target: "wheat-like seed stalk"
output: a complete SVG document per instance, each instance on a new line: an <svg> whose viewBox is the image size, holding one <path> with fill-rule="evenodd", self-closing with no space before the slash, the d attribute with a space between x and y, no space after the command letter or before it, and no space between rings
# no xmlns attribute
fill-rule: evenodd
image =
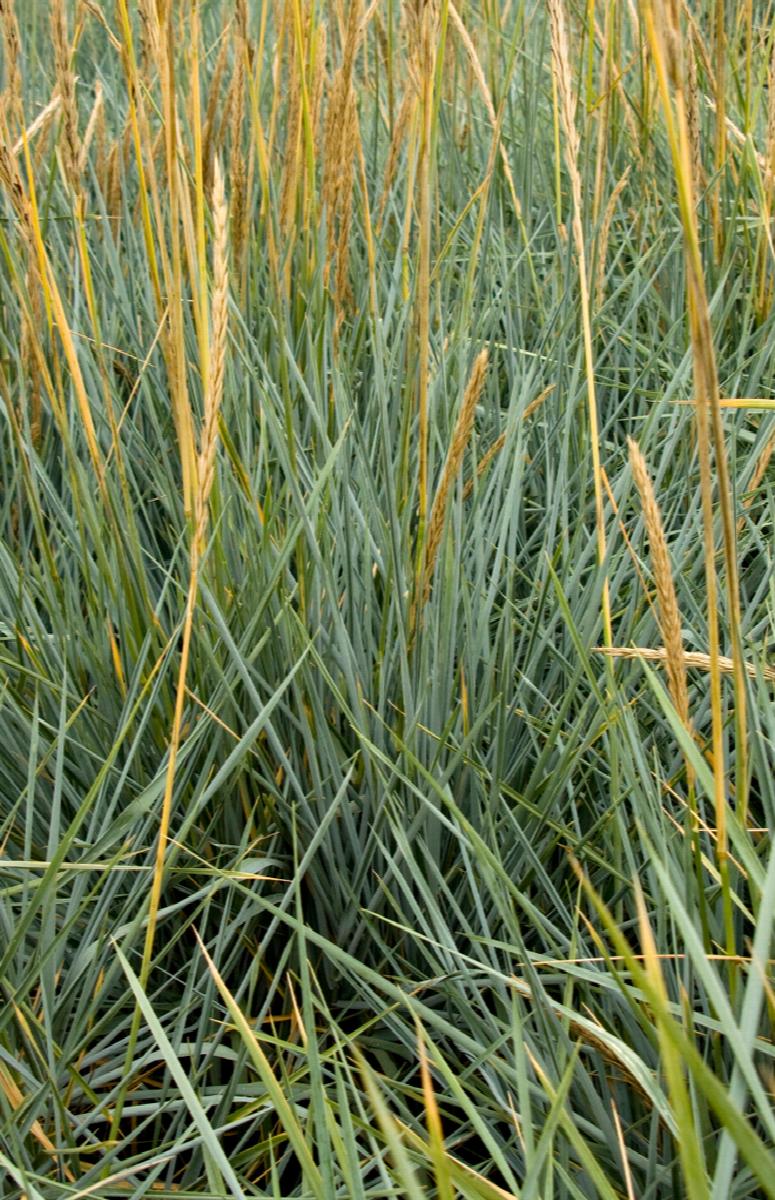
<svg viewBox="0 0 775 1200"><path fill-rule="evenodd" d="M404 93L395 120L384 172L382 189L377 216L377 230L381 227L387 202L395 177L402 147L416 101L416 97L412 89L408 88Z"/></svg>
<svg viewBox="0 0 775 1200"><path fill-rule="evenodd" d="M352 212L354 177L354 167L360 133L358 121L355 93L351 85L344 116L344 128L342 134L342 163L343 167L339 200L339 223L337 249L336 292L339 309L339 320L343 315L343 306L350 298L349 265L349 242Z"/></svg>
<svg viewBox="0 0 775 1200"><path fill-rule="evenodd" d="M327 80L326 60L327 52L327 30L325 24L321 23L317 29L317 41L315 51L315 63L310 105L310 119L313 137L317 139L322 109L322 102Z"/></svg>
<svg viewBox="0 0 775 1200"><path fill-rule="evenodd" d="M26 278L27 293L29 300L29 312L22 306L21 323L20 352L25 375L29 381L29 420L31 440L34 446L39 443L42 426L41 393L41 373L36 350L36 344L42 324L41 281L39 265L33 242L34 231L30 206L19 169L15 151L10 149L7 142L7 129L0 113L0 190L6 191L18 218L21 235L29 250Z"/></svg>
<svg viewBox="0 0 775 1200"><path fill-rule="evenodd" d="M122 162L121 139L117 138L111 147L104 160L104 174L100 176L102 190L105 197L105 205L107 213L116 219L120 211L121 195L121 168Z"/></svg>
<svg viewBox="0 0 775 1200"><path fill-rule="evenodd" d="M714 772L714 801L718 831L718 857L721 870L725 931L729 949L734 944L733 915L727 865L727 800L724 767L725 758L720 673L716 665L720 649L718 606L718 583L715 558L715 498L717 494L721 520L729 628L734 662L734 691L736 800L743 825L746 820L748 797L748 738L735 513L720 402L716 357L693 188L690 143L686 113L686 86L681 25L676 0L642 0L642 11L648 40L655 63L678 191L686 261L687 302L692 353L705 560L709 650L714 666L711 675L711 701ZM716 82L718 113L717 131L725 130L723 78L725 66L723 29L719 28ZM725 144L717 143L717 164L720 168L726 156ZM711 198L713 211L717 211L718 190ZM723 244L719 228L718 249Z"/></svg>
<svg viewBox="0 0 775 1200"><path fill-rule="evenodd" d="M121 43L112 30L102 10L96 0L81 0L83 7L87 9L103 28L114 50L121 54L122 48Z"/></svg>
<svg viewBox="0 0 775 1200"><path fill-rule="evenodd" d="M205 539L208 514L208 504L214 478L218 431L218 422L222 399L228 336L228 230L229 216L225 193L223 174L218 159L214 162L213 207L214 246L213 257L213 275L214 285L211 309L212 331L211 336L210 371L204 398L204 414L198 460L198 484L196 502L196 543L201 551Z"/></svg>
<svg viewBox="0 0 775 1200"><path fill-rule="evenodd" d="M597 554L598 562L602 567L606 557L606 540L599 425L594 366L586 253L582 220L582 182L578 163L579 151L579 136L576 124L568 39L562 0L548 0L550 18L552 67L559 101L559 113L565 141L565 155L572 193L572 228L578 263L590 442L595 503ZM608 580L607 575L603 581L601 607L603 628L606 644L611 644L613 640Z"/></svg>
<svg viewBox="0 0 775 1200"><path fill-rule="evenodd" d="M485 104L489 121L494 131L497 127L497 117L494 104L484 71L472 40L453 1L449 0L449 15L468 56L472 72ZM506 148L499 137L499 153L514 209L518 219L522 217L522 207L517 192Z"/></svg>
<svg viewBox="0 0 775 1200"><path fill-rule="evenodd" d="M221 98L221 89L230 51L229 39L225 35L222 39L219 54L210 80L208 98L203 127L202 148L203 175L206 187L210 188L212 183L212 169L213 149L221 123L218 106Z"/></svg>
<svg viewBox="0 0 775 1200"><path fill-rule="evenodd" d="M0 29L3 43L5 74L5 89L0 98L8 114L19 126L23 126L21 45L18 22L15 7L15 0L0 0Z"/></svg>
<svg viewBox="0 0 775 1200"><path fill-rule="evenodd" d="M691 170L694 199L696 204L702 188L701 138L699 100L696 59L693 47L690 43L686 56L687 106L687 124L690 148Z"/></svg>
<svg viewBox="0 0 775 1200"><path fill-rule="evenodd" d="M753 475L747 489L747 493L743 501L744 508L749 508L766 473L775 448L775 429L773 429L764 446L757 460ZM745 519L742 515L738 521L737 528L739 532L743 525Z"/></svg>
<svg viewBox="0 0 775 1200"><path fill-rule="evenodd" d="M138 0L138 9L140 21L140 36L142 57L145 62L154 65L160 72L162 53L162 41L161 30L155 0Z"/></svg>
<svg viewBox="0 0 775 1200"><path fill-rule="evenodd" d="M564 10L559 0L549 0L549 9L551 33L551 51L553 72L557 85L560 104L560 118L566 145L566 155L571 182L575 198L577 188L580 196L581 181L578 171L579 137L575 117L576 104L574 99L570 66L570 54Z"/></svg>
<svg viewBox="0 0 775 1200"><path fill-rule="evenodd" d="M39 443L42 430L41 373L36 353L33 348L33 339L40 336L39 332L43 327L43 318L40 275L37 263L32 257L26 275L26 284L30 307L30 316L24 315L22 323L22 335L20 349L25 371L29 379L29 416L31 441L36 447Z"/></svg>
<svg viewBox="0 0 775 1200"><path fill-rule="evenodd" d="M476 359L464 393L463 399L432 506L429 520L423 572L422 604L428 599L437 556L443 533L450 491L459 473L473 427L475 412L485 381L489 355L487 349L483 349Z"/></svg>
<svg viewBox="0 0 775 1200"><path fill-rule="evenodd" d="M628 165L612 191L605 209L598 239L596 280L595 285L595 302L598 309L602 306L604 295L606 259L611 226L618 201L628 181L631 169Z"/></svg>
<svg viewBox="0 0 775 1200"><path fill-rule="evenodd" d="M298 172L302 118L303 83L301 76L303 69L303 58L295 36L290 36L287 69L287 89L289 96L286 120L286 129L284 153L280 191L280 227L288 237L295 222L298 185Z"/></svg>
<svg viewBox="0 0 775 1200"><path fill-rule="evenodd" d="M667 654L666 665L670 694L675 708L684 726L690 730L689 701L684 656L681 618L673 578L671 564L660 511L645 460L636 442L629 437L628 444L632 474L639 494L650 545L650 551L657 594L659 624Z"/></svg>
<svg viewBox="0 0 775 1200"><path fill-rule="evenodd" d="M506 442L506 432L504 431L496 438L482 457L477 464L475 475L477 479L483 475L492 461L503 448ZM475 480L473 477L467 480L463 490L463 499L467 500L473 492Z"/></svg>
<svg viewBox="0 0 775 1200"><path fill-rule="evenodd" d="M337 308L337 324L341 321L349 289L349 238L354 180L354 164L359 131L355 90L353 84L354 62L360 38L360 0L351 0L341 65L334 75L325 117L322 195L327 225L327 274L335 263L334 290Z"/></svg>
<svg viewBox="0 0 775 1200"><path fill-rule="evenodd" d="M62 160L65 177L70 187L77 190L80 183L80 167L81 149L74 73L71 64L71 48L69 40L65 0L52 0L51 21L57 88L62 104L62 127L63 133Z"/></svg>
<svg viewBox="0 0 775 1200"><path fill-rule="evenodd" d="M669 658L669 651L664 647L653 648L647 647L595 647L595 652L612 658L633 659L641 659L667 665ZM685 666L707 671L711 671L712 661L710 655L704 652L683 650L682 655ZM775 668L765 664L760 666L754 663L745 662L745 671L750 678L756 679L760 673L768 682L775 682ZM718 669L725 674L733 674L735 670L735 662L727 656L718 656Z"/></svg>
<svg viewBox="0 0 775 1200"><path fill-rule="evenodd" d="M97 134L99 148L100 138L104 139L104 109L102 85L98 80L95 86L95 98L81 147L78 166L79 174L82 174L85 168L91 143Z"/></svg>
<svg viewBox="0 0 775 1200"><path fill-rule="evenodd" d="M0 111L0 186L8 195L14 210L21 221L25 235L29 235L31 231L31 221L27 199L16 158L9 146L7 138L7 133Z"/></svg>
<svg viewBox="0 0 775 1200"><path fill-rule="evenodd" d="M245 105L245 62L247 54L247 44L243 33L239 26L235 30L233 41L234 47L235 63L231 97L230 126L231 161L231 230L235 269L239 272L241 264L246 205L247 168L243 148L243 129Z"/></svg>
<svg viewBox="0 0 775 1200"><path fill-rule="evenodd" d="M52 99L39 113L26 129L21 137L17 139L12 148L13 155L18 156L24 151L25 140L29 145L37 135L46 128L55 115L61 108L61 98L56 94Z"/></svg>
<svg viewBox="0 0 775 1200"><path fill-rule="evenodd" d="M494 441L479 461L476 468L476 477L480 478L496 455L503 449L506 441L506 432L504 431ZM529 403L522 414L521 420L526 421L544 402L554 388L555 384L550 384ZM468 499L473 492L474 480L473 477L466 482L463 493L463 500Z"/></svg>
<svg viewBox="0 0 775 1200"><path fill-rule="evenodd" d="M766 169L771 186L775 175L775 39L773 39L768 67L767 92L768 98L766 136L766 149L765 153Z"/></svg>

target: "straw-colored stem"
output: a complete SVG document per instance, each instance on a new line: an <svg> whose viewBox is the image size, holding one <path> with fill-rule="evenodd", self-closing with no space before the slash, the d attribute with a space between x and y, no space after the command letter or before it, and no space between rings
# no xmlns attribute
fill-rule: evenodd
<svg viewBox="0 0 775 1200"><path fill-rule="evenodd" d="M419 206L417 301L416 299L418 351L417 368L418 458L418 525L417 536L418 564L422 562L425 543L428 506L428 414L430 337L431 185L431 165L433 102L436 48L434 15L430 3L423 11L419 33L420 135L417 173Z"/></svg>
<svg viewBox="0 0 775 1200"><path fill-rule="evenodd" d="M450 492L460 472L466 448L470 440L476 408L484 385L489 357L487 349L483 349L477 357L465 390L461 407L454 429L430 515L424 561L421 603L426 604L429 595L437 557L445 524Z"/></svg>
<svg viewBox="0 0 775 1200"><path fill-rule="evenodd" d="M677 713L687 732L692 733L681 620L668 548L659 507L644 458L636 441L628 439L630 462L634 480L638 491L649 541L653 572L656 587L659 624L667 654L666 665L670 695ZM687 759L686 769L689 782L693 781L692 769Z"/></svg>
<svg viewBox="0 0 775 1200"><path fill-rule="evenodd" d="M562 0L548 0L551 24L552 66L557 89L559 117L565 140L565 157L571 184L573 214L572 225L578 266L587 393L587 401L595 503L597 557L600 567L604 564L606 556L606 536L600 449L600 438L592 340L589 287L582 216L583 212L581 179L579 167L579 136L576 127L568 41ZM607 645L613 644L608 578L603 579L601 608L604 637Z"/></svg>
<svg viewBox="0 0 775 1200"><path fill-rule="evenodd" d="M18 22L14 0L0 0L0 33L2 40L5 74L5 89L0 97L0 101L12 126L23 127L24 121L22 97L23 89L23 82L21 60L21 44Z"/></svg>
<svg viewBox="0 0 775 1200"><path fill-rule="evenodd" d="M641 659L667 665L669 653L666 647L637 647L596 647L595 652L615 658L630 659ZM682 655L685 666L708 672L712 669L712 659L710 654L704 652L683 650ZM767 665L745 662L745 669L748 676L754 680L761 677L769 682L775 682L775 668ZM722 673L732 675L735 669L735 664L731 658L724 656L718 656L717 661L719 669Z"/></svg>

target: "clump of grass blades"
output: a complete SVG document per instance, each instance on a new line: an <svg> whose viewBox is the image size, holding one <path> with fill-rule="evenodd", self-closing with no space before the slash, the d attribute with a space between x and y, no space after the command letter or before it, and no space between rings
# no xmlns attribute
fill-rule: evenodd
<svg viewBox="0 0 775 1200"><path fill-rule="evenodd" d="M48 1200L77 1196L290 1197L757 1197L773 1192L772 930L775 913L772 529L773 525L773 42L751 4L736 22L722 4L459 4L347 5L0 0L0 867L0 1194Z"/></svg>

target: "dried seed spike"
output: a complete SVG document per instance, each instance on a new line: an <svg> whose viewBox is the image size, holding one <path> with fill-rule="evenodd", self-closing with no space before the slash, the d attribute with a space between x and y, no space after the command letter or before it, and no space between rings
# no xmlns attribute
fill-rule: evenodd
<svg viewBox="0 0 775 1200"><path fill-rule="evenodd" d="M386 163L383 181L382 192L379 204L377 219L377 230L381 227L384 217L385 209L392 185L396 175L400 154L409 124L416 98L412 90L408 88L404 94L396 117Z"/></svg>
<svg viewBox="0 0 775 1200"><path fill-rule="evenodd" d="M631 469L640 498L650 545L650 551L657 594L659 624L666 651L666 666L670 695L679 717L687 729L691 729L686 671L680 613L673 578L671 564L660 511L645 460L636 442L629 437L628 442Z"/></svg>
<svg viewBox="0 0 775 1200"><path fill-rule="evenodd" d="M428 528L423 575L422 604L428 600L436 560L443 533L450 490L457 478L472 431L476 407L481 395L486 377L489 355L487 349L483 349L477 357L467 384L432 507Z"/></svg>
<svg viewBox="0 0 775 1200"><path fill-rule="evenodd" d="M606 258L610 230L617 203L628 181L631 169L629 164L615 186L607 203L600 229L598 241L596 281L595 286L595 301L598 309L602 306L604 295Z"/></svg>
<svg viewBox="0 0 775 1200"><path fill-rule="evenodd" d="M214 165L214 179L212 200L214 239L213 262L213 293L211 307L211 335L210 372L204 399L204 412L200 443L198 467L198 484L196 500L196 544L201 549L205 538L208 514L208 504L214 478L218 431L218 422L222 399L228 336L228 236L229 214L225 194L224 180L220 162L216 159Z"/></svg>
<svg viewBox="0 0 775 1200"><path fill-rule="evenodd" d="M687 70L686 74L687 84L687 123L690 146L691 158L692 189L695 205L699 199L702 188L701 141L699 97L697 75L697 65L694 50L690 43L687 50L686 60Z"/></svg>
<svg viewBox="0 0 775 1200"><path fill-rule="evenodd" d="M208 99L203 128L202 150L203 168L206 186L210 189L212 181L212 169L213 147L217 138L217 131L220 126L222 118L218 112L218 107L221 96L221 87L228 60L230 47L228 38L224 36L221 42L221 46L210 81Z"/></svg>
<svg viewBox="0 0 775 1200"><path fill-rule="evenodd" d="M609 657L633 660L640 659L666 665L668 658L668 651L663 647L635 647L595 647L595 652ZM705 652L684 650L683 659L686 666L695 668L708 672L711 668L711 656ZM775 682L775 668L766 664L762 665L751 662L745 662L745 673L752 679L757 679L760 671L762 677L769 682ZM719 670L726 674L734 674L735 665L732 659L726 656L719 656L718 661Z"/></svg>
<svg viewBox="0 0 775 1200"><path fill-rule="evenodd" d="M62 102L62 160L65 177L71 188L77 190L80 184L80 163L81 151L75 81L75 76L71 64L72 51L69 39L65 0L52 0L51 23L57 85L57 90Z"/></svg>
<svg viewBox="0 0 775 1200"><path fill-rule="evenodd" d="M2 33L5 73L5 87L2 97L7 113L20 128L24 124L22 98L21 44L15 5L15 0L0 0L0 29Z"/></svg>
<svg viewBox="0 0 775 1200"><path fill-rule="evenodd" d="M296 206L302 106L302 83L300 75L304 65L299 61L300 56L296 38L292 36L288 40L287 85L289 97L286 121L286 131L281 185L280 220L281 227L288 236L294 223Z"/></svg>
<svg viewBox="0 0 775 1200"><path fill-rule="evenodd" d="M162 55L161 44L162 46L161 29L155 0L139 0L138 9L140 21L140 33L142 56L145 62L154 65L160 72Z"/></svg>
<svg viewBox="0 0 775 1200"><path fill-rule="evenodd" d="M551 48L553 71L558 87L560 118L567 147L569 171L573 188L580 187L580 177L578 173L579 136L576 125L575 114L576 105L573 91L569 47L564 10L560 0L549 0L549 10L551 29Z"/></svg>
<svg viewBox="0 0 775 1200"><path fill-rule="evenodd" d="M104 150L104 115L103 90L101 82L97 81L95 85L95 98L81 148L78 167L80 175L85 168L91 143L96 135L98 150L98 162L100 157L99 153L100 141L102 141Z"/></svg>
<svg viewBox="0 0 775 1200"><path fill-rule="evenodd" d="M239 271L241 262L246 205L247 168L243 148L243 128L245 108L245 67L247 51L247 45L243 34L236 27L233 39L235 62L231 93L230 119L231 167L231 205L232 247L234 256L235 268Z"/></svg>
<svg viewBox="0 0 775 1200"><path fill-rule="evenodd" d="M312 89L311 106L311 124L313 136L317 139L322 107L322 100L327 80L326 64L327 48L327 32L325 24L320 24L317 29L317 42L315 52L315 66Z"/></svg>
<svg viewBox="0 0 775 1200"><path fill-rule="evenodd" d="M327 273L335 262L334 286L337 308L337 322L341 321L343 314L343 304L349 292L349 260L348 249L354 179L354 164L359 135L356 98L352 80L354 61L361 33L360 13L361 5L360 0L352 0L345 42L343 63L334 75L326 115L324 137L322 198L326 211L327 233Z"/></svg>

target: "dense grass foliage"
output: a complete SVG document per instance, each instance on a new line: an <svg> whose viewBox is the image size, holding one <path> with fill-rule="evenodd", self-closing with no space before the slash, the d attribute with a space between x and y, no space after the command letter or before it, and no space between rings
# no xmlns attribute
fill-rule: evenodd
<svg viewBox="0 0 775 1200"><path fill-rule="evenodd" d="M775 912L773 634L775 57L772 3L597 2L293 0L0 0L3 59L0 146L0 1197L224 1197L733 1200L775 1195L772 930Z"/></svg>

